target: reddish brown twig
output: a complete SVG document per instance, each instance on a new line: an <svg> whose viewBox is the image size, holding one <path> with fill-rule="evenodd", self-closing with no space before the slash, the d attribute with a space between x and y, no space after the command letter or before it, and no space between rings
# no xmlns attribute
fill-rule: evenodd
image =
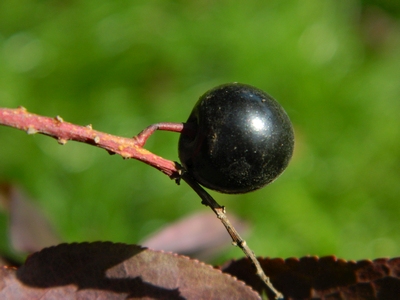
<svg viewBox="0 0 400 300"><path fill-rule="evenodd" d="M50 136L58 140L59 144L64 144L70 140L91 144L108 151L109 153L121 155L125 159L137 159L159 170L173 179L179 178L180 174L180 166L173 161L167 160L148 151L142 147L146 139L146 134L143 139L138 140L134 138L125 138L112 135L99 131L93 130L91 125L85 126L79 126L66 122L59 116L53 118L41 116L29 113L25 108L21 107L17 109L0 108L0 124L23 130L29 134L33 134L38 133Z"/></svg>

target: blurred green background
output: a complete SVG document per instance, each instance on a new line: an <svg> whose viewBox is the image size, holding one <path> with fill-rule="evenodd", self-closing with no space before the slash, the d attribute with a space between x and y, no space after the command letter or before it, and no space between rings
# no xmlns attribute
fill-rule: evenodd
<svg viewBox="0 0 400 300"><path fill-rule="evenodd" d="M243 195L211 194L232 212L251 223L252 231L246 239L257 255L279 257L334 254L345 259L358 259L400 255L400 36L399 5L397 1L314 0L262 1L125 1L105 0L65 1L1 0L0 5L0 106L14 108L20 105L37 114L62 117L67 121L82 125L92 124L94 129L122 136L131 137L153 122L185 122L198 97L215 85L236 81L250 84L265 90L283 105L294 124L296 135L295 154L286 172L273 184L259 191ZM87 145L70 142L63 146L45 136L31 136L11 128L0 127L0 180L21 184L42 209L66 242L105 240L136 244L147 235L187 214L208 210L185 184L178 186L166 176L140 162L109 155L104 151ZM178 133L158 132L148 142L146 148L168 159L177 160ZM11 252L6 235L6 217L2 214L0 251ZM231 247L220 259L244 256L239 250Z"/></svg>

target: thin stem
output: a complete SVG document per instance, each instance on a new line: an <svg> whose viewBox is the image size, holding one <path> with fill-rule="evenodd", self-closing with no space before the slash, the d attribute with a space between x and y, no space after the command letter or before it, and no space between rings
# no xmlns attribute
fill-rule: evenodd
<svg viewBox="0 0 400 300"><path fill-rule="evenodd" d="M183 123L170 123L164 122L166 123L158 123L150 125L133 138L135 139L139 147L140 145L142 148L145 144L148 138L157 130L163 130L167 131L178 132L179 133L183 131L184 125Z"/></svg>
<svg viewBox="0 0 400 300"><path fill-rule="evenodd" d="M199 195L202 200L202 204L210 207L217 216L225 227L232 239L234 245L238 246L250 260L256 269L256 273L259 277L273 293L275 295L275 299L283 299L283 295L276 289L275 289L268 276L267 277L262 268L253 251L249 247L246 242L239 234L230 222L226 215L225 207L220 205L213 199L211 195L206 192L187 172L183 172L181 178Z"/></svg>
<svg viewBox="0 0 400 300"><path fill-rule="evenodd" d="M188 135L194 135L195 131L194 124L190 123L177 123L164 122L160 123L152 124L143 130L137 135L133 137L136 141L137 145L141 147L145 147L144 146L150 136L157 130L176 132Z"/></svg>

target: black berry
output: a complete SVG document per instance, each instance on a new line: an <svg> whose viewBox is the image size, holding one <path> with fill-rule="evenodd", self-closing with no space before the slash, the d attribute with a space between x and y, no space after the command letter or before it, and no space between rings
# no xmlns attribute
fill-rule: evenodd
<svg viewBox="0 0 400 300"><path fill-rule="evenodd" d="M186 123L193 129L191 134L181 134L179 141L179 157L184 167L202 186L225 193L244 193L258 189L273 181L282 173L288 164L293 152L294 144L294 135L292 126L288 116L279 103L266 93L259 89L245 84L233 83L219 86L206 92L195 105Z"/></svg>

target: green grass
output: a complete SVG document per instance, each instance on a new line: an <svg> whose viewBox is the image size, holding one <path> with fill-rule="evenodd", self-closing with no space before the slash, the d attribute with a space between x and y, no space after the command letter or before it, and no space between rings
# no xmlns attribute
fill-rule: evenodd
<svg viewBox="0 0 400 300"><path fill-rule="evenodd" d="M0 107L25 106L30 112L50 116L60 115L67 121L83 125L92 124L94 129L130 137L152 123L165 121L178 122L185 121L199 96L215 85L235 81L251 84L267 91L283 105L294 123L296 135L295 155L286 172L272 185L254 193L232 196L214 193L216 200L252 224L252 232L247 241L257 255L281 257L334 254L346 260L400 255L400 214L400 22L378 9L360 7L358 1L227 1L204 2L156 1L26 1L3 0L0 4ZM104 240L117 242L136 243L149 233L189 213L206 209L186 185L177 186L164 175L138 161L127 161L90 146L71 142L62 147L48 137L27 135L14 129L0 127L0 179L21 184L46 213L66 242ZM158 132L147 142L148 149L169 159L177 160L177 134ZM239 249L231 249L224 257L242 257ZM8 249L5 237L1 248ZM381 31L373 35L378 25Z"/></svg>

